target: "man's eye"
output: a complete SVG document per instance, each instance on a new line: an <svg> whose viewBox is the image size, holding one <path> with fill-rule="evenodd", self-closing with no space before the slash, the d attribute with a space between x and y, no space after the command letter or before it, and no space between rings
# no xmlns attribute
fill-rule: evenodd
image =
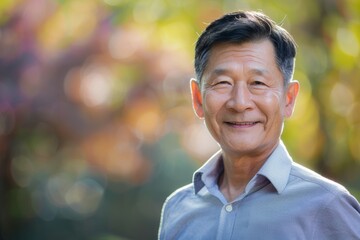
<svg viewBox="0 0 360 240"><path fill-rule="evenodd" d="M227 81L220 81L216 83L214 84L216 85L231 85L231 83Z"/></svg>
<svg viewBox="0 0 360 240"><path fill-rule="evenodd" d="M253 85L265 85L265 83L261 81L255 81L254 80Z"/></svg>

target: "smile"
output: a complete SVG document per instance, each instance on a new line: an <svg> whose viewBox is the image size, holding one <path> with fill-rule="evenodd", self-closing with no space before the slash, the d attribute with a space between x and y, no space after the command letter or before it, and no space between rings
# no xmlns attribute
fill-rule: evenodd
<svg viewBox="0 0 360 240"><path fill-rule="evenodd" d="M259 121L249 122L234 122L230 121L232 122L225 122L225 124L236 127L250 127L255 125L259 123Z"/></svg>

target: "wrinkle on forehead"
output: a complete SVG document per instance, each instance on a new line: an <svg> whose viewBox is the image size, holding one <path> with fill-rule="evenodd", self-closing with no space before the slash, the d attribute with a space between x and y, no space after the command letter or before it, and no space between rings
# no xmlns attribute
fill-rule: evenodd
<svg viewBox="0 0 360 240"><path fill-rule="evenodd" d="M236 71L244 69L244 63L247 67L247 73L260 76L264 76L272 74L277 73L281 74L276 62L274 48L272 44L269 40L263 40L259 42L251 42L239 44L233 43L222 43L217 45L212 48L208 63L205 69L203 77L207 77L213 75L217 76L227 74L234 70ZM241 61L236 62L230 61L233 59L240 59Z"/></svg>

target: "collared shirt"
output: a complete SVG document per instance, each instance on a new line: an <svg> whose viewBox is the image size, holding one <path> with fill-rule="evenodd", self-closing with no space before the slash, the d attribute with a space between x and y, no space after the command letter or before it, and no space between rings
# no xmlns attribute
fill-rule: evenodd
<svg viewBox="0 0 360 240"><path fill-rule="evenodd" d="M158 239L164 240L175 239L201 239L208 240L215 239L219 240L236 239L266 239L287 240L291 239L322 240L337 239L341 240L360 239L360 206L356 199L342 186L292 161L282 141L277 147L258 172L247 185L244 192L232 202L228 202L220 191L217 184L218 178L223 170L221 152L217 153L198 170L194 174L193 183L179 189L167 198L163 207Z"/></svg>

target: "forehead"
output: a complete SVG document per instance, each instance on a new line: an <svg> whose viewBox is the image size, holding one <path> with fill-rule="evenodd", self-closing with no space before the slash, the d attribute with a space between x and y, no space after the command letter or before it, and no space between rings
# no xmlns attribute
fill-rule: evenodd
<svg viewBox="0 0 360 240"><path fill-rule="evenodd" d="M240 44L234 43L222 43L216 45L211 49L207 65L204 71L205 75L215 71L217 72L225 70L229 68L236 68L240 67L256 71L258 69L275 73L280 73L277 66L276 62L275 53L273 45L270 40L264 38L264 40L253 42L248 42Z"/></svg>

